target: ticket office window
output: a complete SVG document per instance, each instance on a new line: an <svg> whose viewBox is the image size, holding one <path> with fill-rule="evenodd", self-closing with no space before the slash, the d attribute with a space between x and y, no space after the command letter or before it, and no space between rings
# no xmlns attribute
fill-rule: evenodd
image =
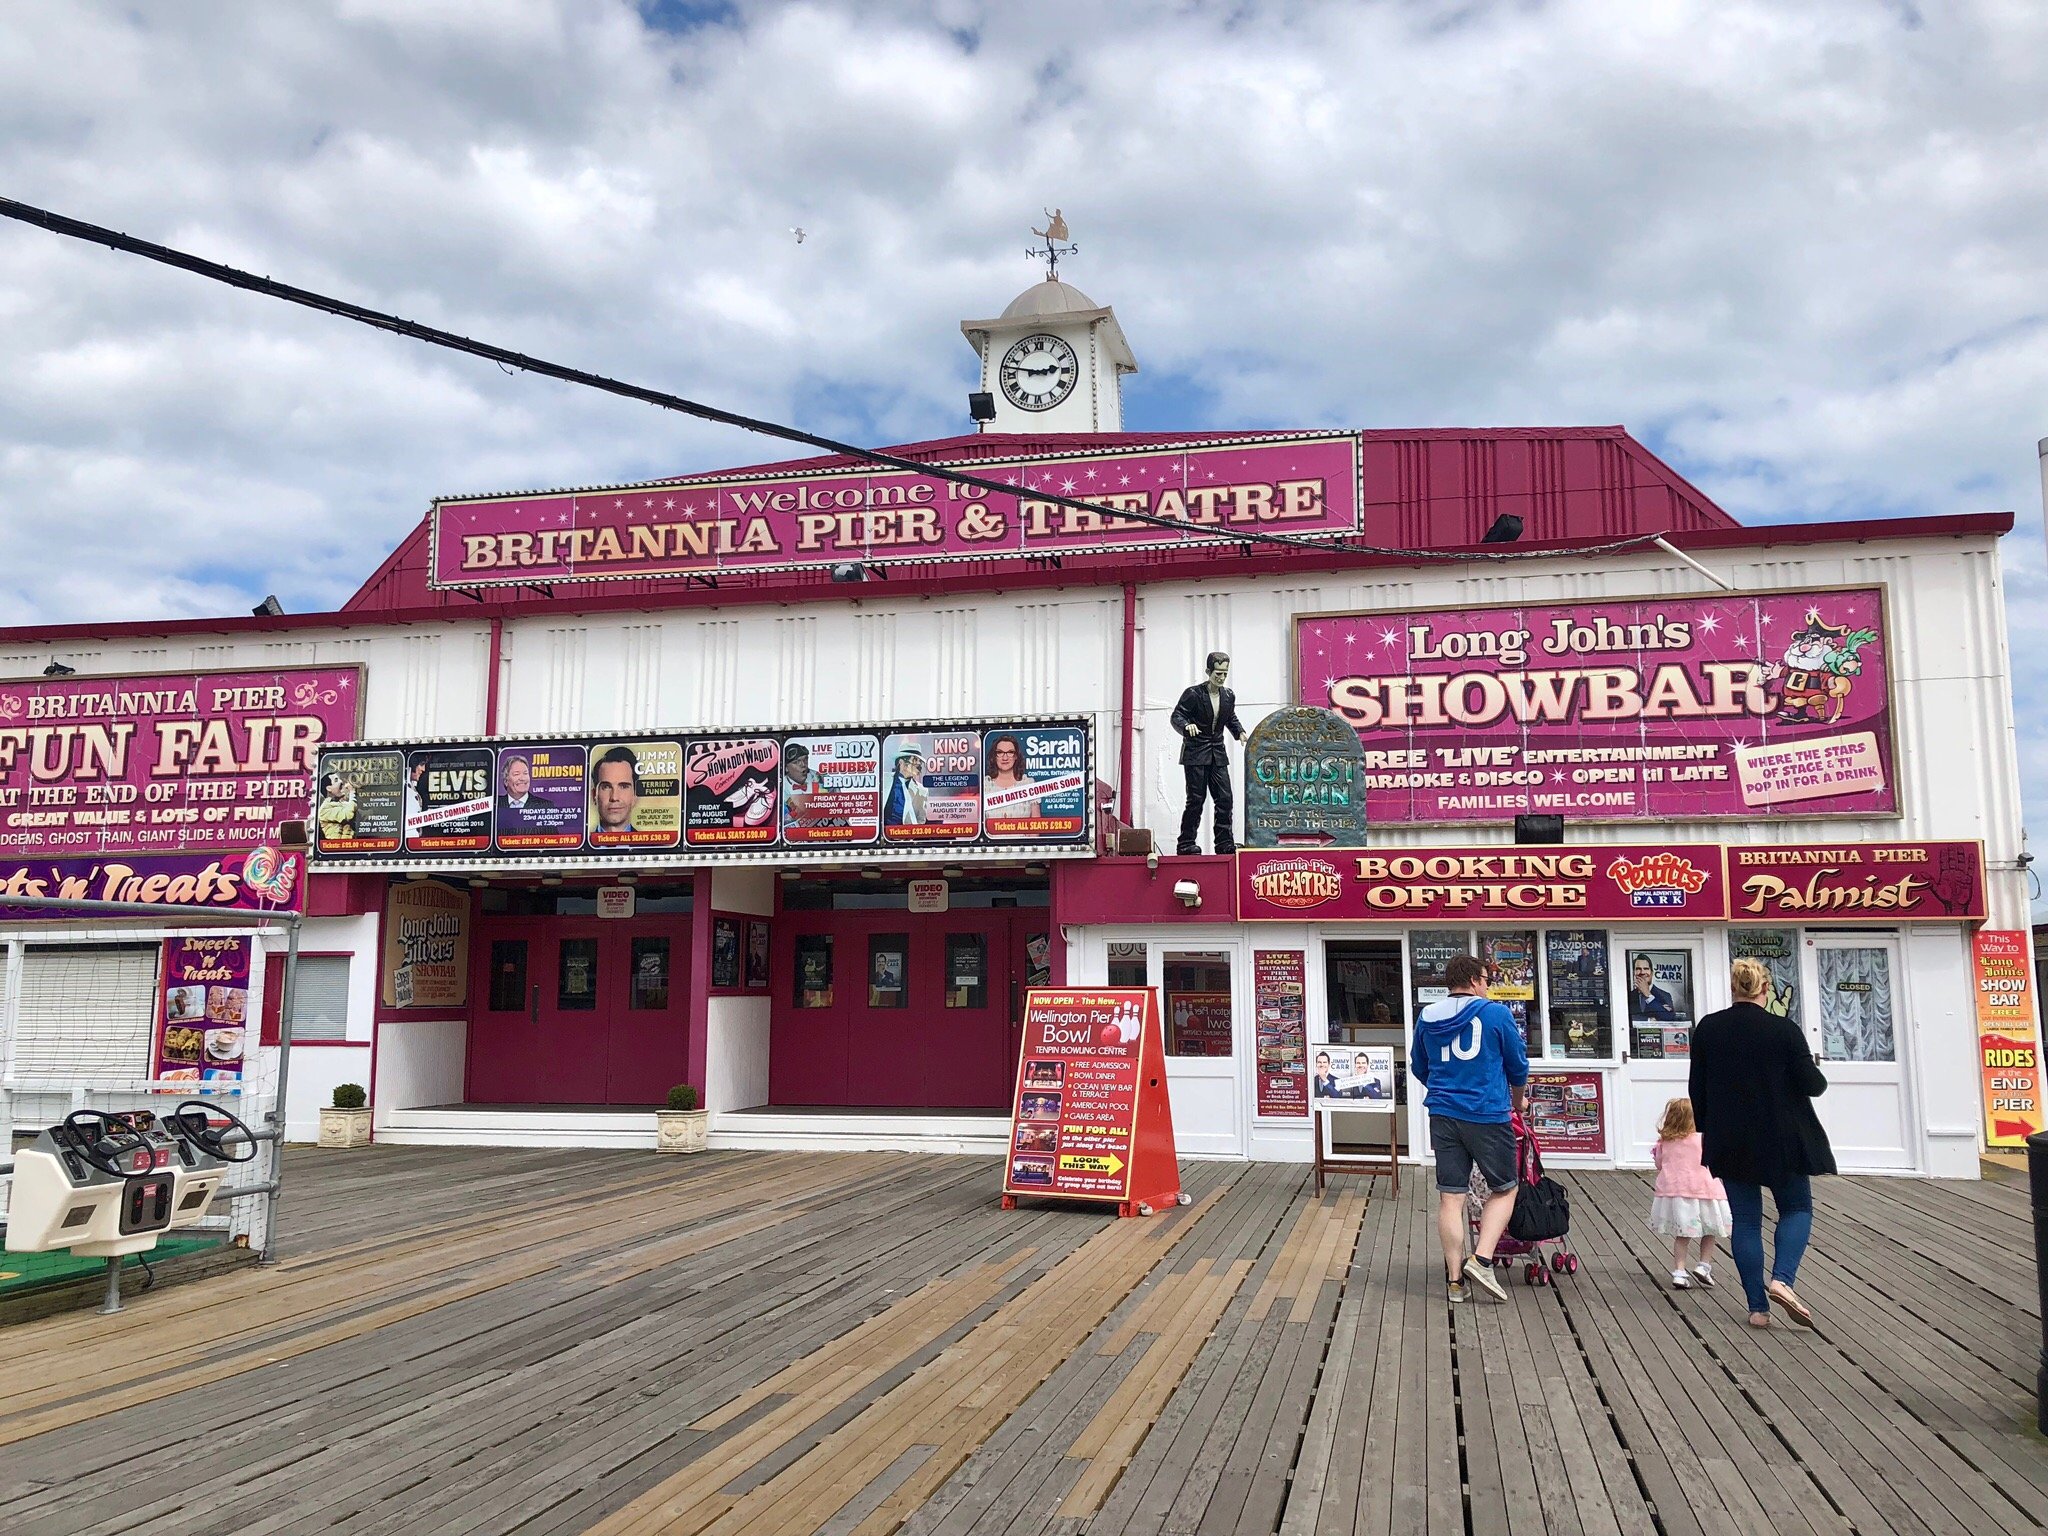
<svg viewBox="0 0 2048 1536"><path fill-rule="evenodd" d="M1617 1028L1613 983L1614 944L1608 930L1577 928L1503 929L1413 929L1407 936L1409 1000L1414 1011L1449 997L1446 969L1454 955L1471 955L1481 961L1488 996L1507 1009L1521 1033L1530 1058L1540 1061L1612 1061L1623 1040Z"/></svg>
<svg viewBox="0 0 2048 1536"><path fill-rule="evenodd" d="M1166 1020L1166 1052L1171 1057L1230 1057L1232 1053L1232 964L1228 952L1168 952L1162 956L1162 997Z"/></svg>

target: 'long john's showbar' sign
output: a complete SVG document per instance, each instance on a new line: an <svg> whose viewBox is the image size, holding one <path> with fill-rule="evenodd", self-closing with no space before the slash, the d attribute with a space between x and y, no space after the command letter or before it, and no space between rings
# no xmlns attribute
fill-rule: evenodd
<svg viewBox="0 0 2048 1536"><path fill-rule="evenodd" d="M1986 915L1981 843L1959 842L1865 842L1832 847L1608 844L1547 847L1240 851L1237 866L1237 913L1244 920L1413 922L1447 920L1824 922L1981 921Z"/></svg>
<svg viewBox="0 0 2048 1536"><path fill-rule="evenodd" d="M438 500L434 506L431 586L447 588L799 569L850 561L879 564L1059 556L1226 541L1245 531L1305 538L1357 533L1360 511L1358 440L1335 435L1224 439L1145 451L957 463L955 467L1017 488L1003 494L909 471L834 471L674 481L594 490ZM1047 501L1048 494L1084 500L1102 509L1091 513ZM1133 513L1167 520L1170 526L1139 520Z"/></svg>

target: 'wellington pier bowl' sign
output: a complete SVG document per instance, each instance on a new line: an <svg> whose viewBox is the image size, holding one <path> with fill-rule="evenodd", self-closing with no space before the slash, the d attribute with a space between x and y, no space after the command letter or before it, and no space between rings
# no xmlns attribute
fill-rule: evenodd
<svg viewBox="0 0 2048 1536"><path fill-rule="evenodd" d="M1332 710L1305 706L1287 706L1269 713L1251 732L1246 750L1245 841L1250 847L1267 848L1300 842L1345 847L1363 846L1367 827L1363 749L1356 732Z"/></svg>

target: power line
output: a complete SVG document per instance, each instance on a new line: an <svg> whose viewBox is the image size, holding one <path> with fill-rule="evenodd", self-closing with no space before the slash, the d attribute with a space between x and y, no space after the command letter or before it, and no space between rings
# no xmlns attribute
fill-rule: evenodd
<svg viewBox="0 0 2048 1536"><path fill-rule="evenodd" d="M134 255L221 283L515 369L877 465L1003 495L1019 495L1026 487L837 440L823 435L523 354L218 263L192 254L0 196L0 214L53 233ZM1447 551L1376 546L1354 539L1287 538L1252 529L1200 531L1179 519L1103 505L1049 491L1038 491L1032 499L1096 516L1107 514L1180 533L1198 544L1266 544L1293 550L1316 549L1390 556L1424 561L1509 560L1555 557L1556 551L1530 550ZM1573 545L1573 555L1601 554L1663 541L1662 534L1643 534L1593 545Z"/></svg>

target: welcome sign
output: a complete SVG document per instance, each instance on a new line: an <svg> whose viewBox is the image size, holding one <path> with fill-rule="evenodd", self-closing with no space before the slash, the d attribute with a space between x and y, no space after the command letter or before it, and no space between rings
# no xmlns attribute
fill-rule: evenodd
<svg viewBox="0 0 2048 1536"><path fill-rule="evenodd" d="M1311 616L1296 621L1295 660L1298 702L1334 709L1357 733L1364 753L1367 812L1373 825L1461 824L1552 812L1576 821L1896 815L1898 806L1891 713L1891 661L1882 588L1858 588Z"/></svg>
<svg viewBox="0 0 2048 1536"><path fill-rule="evenodd" d="M1029 558L1223 542L1246 530L1281 537L1327 537L1359 530L1359 441L1350 434L1234 438L1148 450L952 462L954 467L1015 488L998 493L911 471L838 470L681 480L589 490L436 500L432 517L430 586L449 588L801 569L851 561L870 564ZM1084 500L1101 510L1083 511L1044 499L1049 494Z"/></svg>

